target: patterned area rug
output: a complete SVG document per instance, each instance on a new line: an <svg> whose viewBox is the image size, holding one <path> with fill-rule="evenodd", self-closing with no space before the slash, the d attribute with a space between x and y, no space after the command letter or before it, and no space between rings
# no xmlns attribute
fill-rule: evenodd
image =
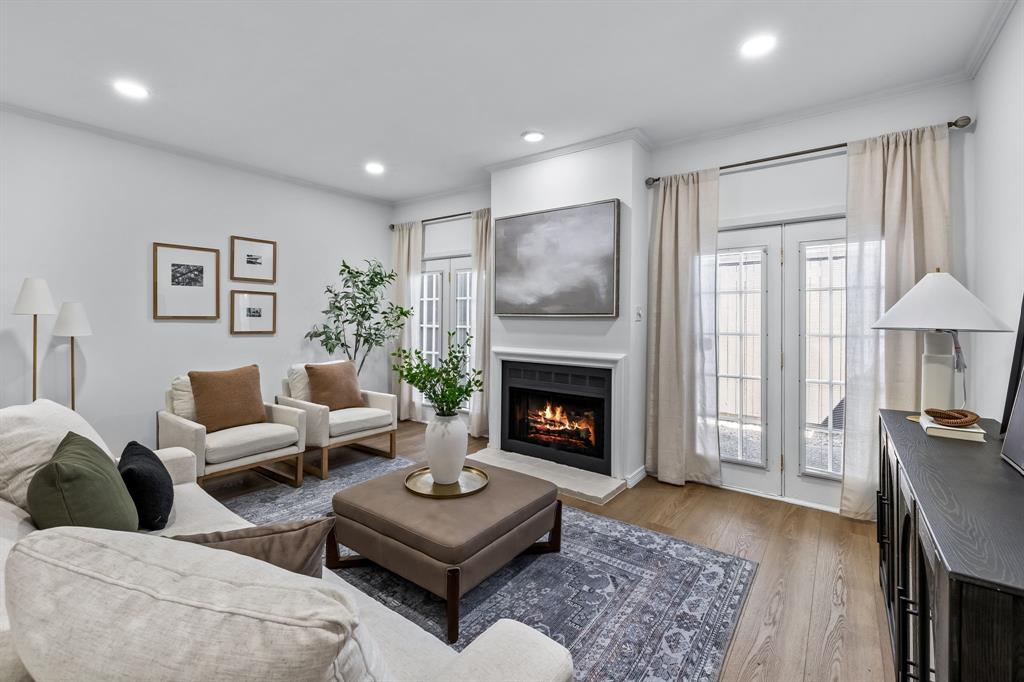
<svg viewBox="0 0 1024 682"><path fill-rule="evenodd" d="M571 650L577 680L716 680L756 568L755 563L632 525L564 506L562 551L557 554L521 556L466 595L461 602L461 638L454 648L460 650L499 618L510 618L532 626ZM239 496L225 503L237 514L256 524L323 515L331 510L331 498L335 491L412 464L401 458L390 460L368 455L331 470L328 481L308 477L302 489L279 486ZM339 576L443 640L445 618L443 600L381 568L368 567L338 570Z"/></svg>

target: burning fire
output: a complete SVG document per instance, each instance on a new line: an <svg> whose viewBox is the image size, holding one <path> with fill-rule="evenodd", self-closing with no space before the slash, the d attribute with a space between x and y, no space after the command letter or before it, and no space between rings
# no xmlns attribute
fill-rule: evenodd
<svg viewBox="0 0 1024 682"><path fill-rule="evenodd" d="M571 439L586 441L592 447L596 447L596 429L592 413L587 413L583 416L574 420L570 419L563 407L547 401L544 408L531 411L529 415L529 422L532 429L541 432L565 432L564 435Z"/></svg>

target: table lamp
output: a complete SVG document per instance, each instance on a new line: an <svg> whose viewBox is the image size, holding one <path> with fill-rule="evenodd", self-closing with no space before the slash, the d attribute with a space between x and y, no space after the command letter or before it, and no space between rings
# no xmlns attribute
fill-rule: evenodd
<svg viewBox="0 0 1024 682"><path fill-rule="evenodd" d="M53 315L56 311L48 285L44 279L37 277L27 277L23 282L12 313L18 315L32 315L33 342L32 361L32 401L37 400L37 370L38 358L37 345L38 329L37 325L38 315Z"/></svg>
<svg viewBox="0 0 1024 682"><path fill-rule="evenodd" d="M873 325L872 329L925 331L924 350L921 359L921 377L920 396L921 412L933 408L948 410L955 407L954 371L963 374L964 402L966 406L966 365L958 336L958 332L1011 332L1011 328L996 317L994 313L950 274L937 271L926 275L895 304Z"/></svg>
<svg viewBox="0 0 1024 682"><path fill-rule="evenodd" d="M75 410L75 337L88 336L92 333L83 305L79 302L69 301L62 304L52 332L54 336L70 337L70 409Z"/></svg>

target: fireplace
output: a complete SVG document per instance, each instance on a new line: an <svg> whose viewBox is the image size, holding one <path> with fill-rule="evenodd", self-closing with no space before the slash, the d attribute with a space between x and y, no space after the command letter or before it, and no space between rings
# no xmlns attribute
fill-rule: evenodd
<svg viewBox="0 0 1024 682"><path fill-rule="evenodd" d="M611 475L610 447L611 369L512 361L503 361L501 379L501 448L594 472Z"/></svg>

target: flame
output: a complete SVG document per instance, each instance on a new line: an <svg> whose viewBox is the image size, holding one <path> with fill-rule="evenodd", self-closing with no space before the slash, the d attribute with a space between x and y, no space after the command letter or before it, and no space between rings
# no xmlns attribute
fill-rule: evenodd
<svg viewBox="0 0 1024 682"><path fill-rule="evenodd" d="M586 433L591 446L596 446L596 428L591 413L574 420L569 418L563 406L559 405L552 405L551 401L546 401L544 408L534 411L535 421L540 422L539 428L548 431L573 430Z"/></svg>

